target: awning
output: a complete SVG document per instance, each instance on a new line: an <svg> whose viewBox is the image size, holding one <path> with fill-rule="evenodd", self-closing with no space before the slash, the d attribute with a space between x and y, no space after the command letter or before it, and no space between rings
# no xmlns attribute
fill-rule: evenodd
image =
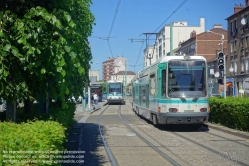
<svg viewBox="0 0 249 166"><path fill-rule="evenodd" d="M227 83L226 84L227 87L233 83L229 82Z"/></svg>

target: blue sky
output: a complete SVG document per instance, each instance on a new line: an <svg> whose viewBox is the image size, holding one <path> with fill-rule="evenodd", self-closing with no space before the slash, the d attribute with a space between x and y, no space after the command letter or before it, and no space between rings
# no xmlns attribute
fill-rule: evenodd
<svg viewBox="0 0 249 166"><path fill-rule="evenodd" d="M245 7L245 0L169 0L121 0L118 9L116 11L119 0L92 0L91 11L95 17L95 25L93 27L93 32L89 40L93 57L92 62L98 62L98 64L92 64L91 70L100 69L100 80L102 77L102 62L106 60L109 57L124 56L128 61L128 70L134 71L134 65L137 64L135 71L136 72L142 69L143 59L143 50L146 44L142 44L141 40L146 38L142 33L153 32L158 32L164 25L174 21L187 21L189 26L199 26L200 20L201 17L205 18L205 30L212 29L214 24L222 24L223 28L227 30L227 23L226 19L234 13L234 6L241 4ZM138 39L137 42L131 42L130 38ZM106 40L110 33L109 44ZM149 44L153 44L155 42L151 40Z"/></svg>

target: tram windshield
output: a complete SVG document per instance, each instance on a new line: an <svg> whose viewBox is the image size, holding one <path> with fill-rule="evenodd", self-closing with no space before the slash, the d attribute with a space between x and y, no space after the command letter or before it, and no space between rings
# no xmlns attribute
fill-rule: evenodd
<svg viewBox="0 0 249 166"><path fill-rule="evenodd" d="M204 61L190 60L186 61L170 61L168 67L168 96L171 97L178 97L182 98L189 97L202 97L206 96L206 76L205 69L206 71L206 66Z"/></svg>
<svg viewBox="0 0 249 166"><path fill-rule="evenodd" d="M122 92L122 87L120 83L113 83L109 85L109 93L112 93L115 94L113 93L117 94L121 94Z"/></svg>

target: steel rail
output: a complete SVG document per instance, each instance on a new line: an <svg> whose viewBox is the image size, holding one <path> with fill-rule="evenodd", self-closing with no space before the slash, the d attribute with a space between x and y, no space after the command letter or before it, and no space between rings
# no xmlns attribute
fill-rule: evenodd
<svg viewBox="0 0 249 166"><path fill-rule="evenodd" d="M159 149L150 142L145 138L141 135L128 124L123 118L121 112L121 105L119 108L118 114L119 112L119 116L122 121L127 127L128 128L134 133L143 141L149 146L162 156L162 157L171 163L172 165L176 166L180 166L180 164L178 163L173 159Z"/></svg>
<svg viewBox="0 0 249 166"><path fill-rule="evenodd" d="M117 166L117 164L115 158L114 158L112 153L111 152L110 148L109 148L104 136L103 135L101 128L101 118L103 114L107 109L109 106L107 106L101 113L98 118L98 123L100 135L104 144L104 147L110 161L112 166Z"/></svg>

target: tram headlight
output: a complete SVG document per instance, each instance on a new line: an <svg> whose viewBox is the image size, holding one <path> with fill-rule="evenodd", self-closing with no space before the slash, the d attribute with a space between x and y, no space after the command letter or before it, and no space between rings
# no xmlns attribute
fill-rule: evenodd
<svg viewBox="0 0 249 166"><path fill-rule="evenodd" d="M207 108L200 108L200 112L207 112Z"/></svg>
<svg viewBox="0 0 249 166"><path fill-rule="evenodd" d="M178 112L178 109L176 108L169 108L169 112Z"/></svg>

